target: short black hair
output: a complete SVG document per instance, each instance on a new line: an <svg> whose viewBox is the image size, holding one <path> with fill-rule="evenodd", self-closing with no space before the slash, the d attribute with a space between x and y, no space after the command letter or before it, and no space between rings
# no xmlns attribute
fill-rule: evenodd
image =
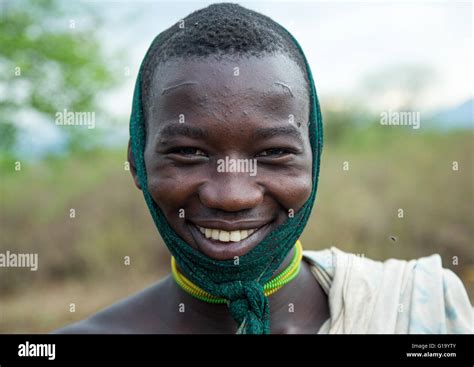
<svg viewBox="0 0 474 367"><path fill-rule="evenodd" d="M151 46L143 64L141 88L143 106L148 104L150 96L150 88L156 68L159 64L175 58L188 58L197 57L235 55L263 56L281 53L288 56L298 64L306 81L306 88L309 94L309 82L304 57L283 27L268 17L243 7L237 4L227 3L218 3L196 11L161 33L159 38Z"/></svg>

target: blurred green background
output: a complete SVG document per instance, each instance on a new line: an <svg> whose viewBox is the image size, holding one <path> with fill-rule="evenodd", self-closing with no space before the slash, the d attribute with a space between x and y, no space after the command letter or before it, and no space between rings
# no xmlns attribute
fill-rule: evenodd
<svg viewBox="0 0 474 367"><path fill-rule="evenodd" d="M39 253L39 269L35 272L28 269L0 268L0 333L49 332L66 324L83 318L129 294L138 291L169 272L169 256L155 229L141 194L134 186L126 162L127 108L121 112L123 102L131 104L131 96L138 65L152 36L179 19L172 17L140 39L144 46L129 52L129 45L120 38L137 24L142 24L143 5L83 2L74 5L57 1L17 2L1 1L0 6L0 166L1 172L0 203L0 252ZM431 91L429 67L416 68L399 63L381 71L364 72L360 89L367 92L362 99L359 92L335 97L319 89L325 125L325 141L317 203L302 240L305 249L322 249L332 246L379 260L394 257L408 259L440 253L444 266L456 272L464 282L472 301L474 296L473 207L473 152L472 99L441 111L426 112L416 99L425 91ZM389 94L402 91L395 109L422 112L421 129L380 125L380 112L365 103L371 94ZM54 126L55 113L66 108L71 111L95 111L97 128ZM469 122L456 116L467 107ZM199 9L207 3L188 4L190 10ZM271 16L259 2L254 8ZM123 33L113 38L118 23ZM120 89L126 91L122 100L115 93ZM190 11L177 9L176 14L187 15ZM70 209L75 209L75 218L70 217ZM457 162L459 170L453 170L453 162ZM75 304L75 312L70 312L70 304ZM158 3L169 8L174 5Z"/></svg>

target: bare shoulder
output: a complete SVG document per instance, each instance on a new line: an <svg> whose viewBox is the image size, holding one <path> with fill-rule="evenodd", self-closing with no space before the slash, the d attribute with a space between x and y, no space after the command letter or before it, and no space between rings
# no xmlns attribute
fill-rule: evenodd
<svg viewBox="0 0 474 367"><path fill-rule="evenodd" d="M168 297L164 297L167 291L169 279L168 277L153 285L102 310L88 318L64 327L54 331L53 334L130 334L153 333L159 333L164 326L162 322L165 317L167 306L166 301Z"/></svg>
<svg viewBox="0 0 474 367"><path fill-rule="evenodd" d="M102 325L96 321L94 315L93 317L68 325L62 328L56 330L51 333L54 334L105 334L110 333L115 334L111 330L106 324Z"/></svg>

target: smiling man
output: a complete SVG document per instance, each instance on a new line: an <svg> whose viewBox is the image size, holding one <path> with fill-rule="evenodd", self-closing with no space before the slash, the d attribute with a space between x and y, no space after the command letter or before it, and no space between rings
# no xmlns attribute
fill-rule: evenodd
<svg viewBox="0 0 474 367"><path fill-rule="evenodd" d="M452 272L442 269L438 255L410 262L392 260L382 263L355 257L335 249L304 253L298 240L309 217L316 195L322 144L322 120L311 72L300 47L287 31L267 17L233 4L217 4L193 13L158 36L150 47L140 69L135 91L130 128L129 161L136 186L142 191L157 228L173 257L170 275L156 284L102 311L88 319L61 330L70 333L348 333L469 332L472 328L472 309L462 284Z"/></svg>
<svg viewBox="0 0 474 367"><path fill-rule="evenodd" d="M149 192L175 232L190 245L213 259L224 260L242 256L251 250L279 225L286 221L289 209L299 210L310 196L312 184L311 176L312 158L307 122L309 117L308 84L300 67L289 56L280 53L257 56L241 55L172 60L163 64L148 76L146 71L149 64L145 63L144 80L149 77L151 88L157 92L144 95L145 117L147 132L145 159ZM222 166L222 161L247 162L248 168L257 162L258 174L253 176L251 171L234 173L230 164ZM294 115L296 120L306 122L299 128L289 122L289 115ZM279 85L278 80L292 86L292 94ZM180 208L184 210L184 219L178 215ZM237 64L240 71L238 75L233 72ZM184 123L179 122L179 115L184 117ZM140 182L135 174L136 183L140 188Z"/></svg>

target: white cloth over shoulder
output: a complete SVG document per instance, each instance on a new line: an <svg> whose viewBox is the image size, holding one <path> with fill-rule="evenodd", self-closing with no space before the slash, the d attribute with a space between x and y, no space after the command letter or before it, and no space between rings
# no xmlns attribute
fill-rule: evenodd
<svg viewBox="0 0 474 367"><path fill-rule="evenodd" d="M334 334L398 333L403 334L414 334L473 333L474 325L474 311L462 282L452 271L442 268L441 257L436 255L409 261L391 259L384 262L374 261L366 258L343 252L335 248L319 251L305 251L303 256L313 264L312 271L328 296L330 313L331 317L323 332Z"/></svg>

